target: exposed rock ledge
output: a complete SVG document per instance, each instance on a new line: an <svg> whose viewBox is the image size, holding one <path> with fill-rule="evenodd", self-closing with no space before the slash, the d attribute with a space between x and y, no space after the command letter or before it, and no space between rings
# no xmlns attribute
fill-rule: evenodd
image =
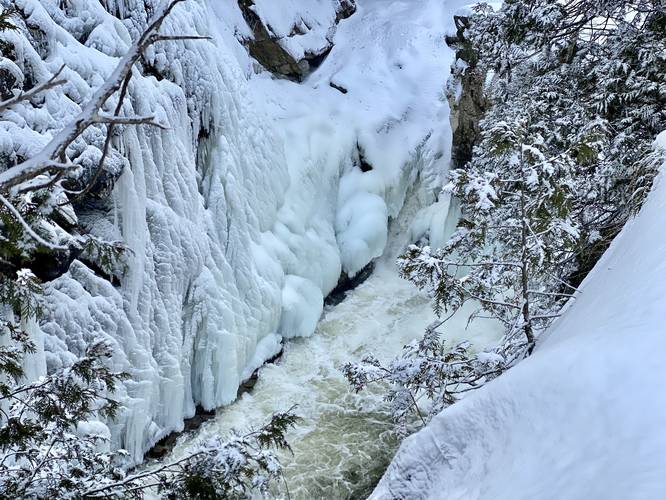
<svg viewBox="0 0 666 500"><path fill-rule="evenodd" d="M335 15L329 19L330 25L326 28L327 35L323 42L309 47L305 46L301 57L288 49L292 42L296 42L308 36L313 28L306 19L297 18L286 35L273 28L270 23L261 17L257 12L255 0L237 0L244 18L252 32L252 38L241 41L247 46L251 55L265 68L277 76L285 77L297 81L301 81L325 59L334 46L332 41L336 26L340 21L349 17L356 11L355 0L331 0Z"/></svg>

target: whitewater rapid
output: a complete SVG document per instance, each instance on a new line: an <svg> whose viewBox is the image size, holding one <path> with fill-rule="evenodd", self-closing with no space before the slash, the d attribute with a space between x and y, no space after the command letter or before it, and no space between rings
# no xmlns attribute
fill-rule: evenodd
<svg viewBox="0 0 666 500"><path fill-rule="evenodd" d="M45 285L46 310L35 339L45 354L27 372L54 371L76 360L91 342L105 341L113 348L112 368L130 375L113 396L123 403L117 419L106 421L111 449L125 449L135 463L161 438L183 428L183 420L194 415L197 406L209 410L232 403L242 380L279 350L282 339L312 336L323 310L323 298L335 288L341 273L353 274L386 252L389 224L403 209L407 193L418 177L423 183L424 207L435 202L446 177L451 146L447 85L456 53L444 42L455 30L452 16L459 0L360 1L354 15L336 24L335 1L287 2L264 12L262 22L271 26L312 26L300 41L328 38L334 46L319 67L302 83L276 78L253 62L242 42L252 33L235 0L191 0L176 7L162 27L163 35L194 34L207 38L157 44L146 57L153 70L132 78L125 113L155 115L169 128L126 127L116 145L123 164L108 200L77 215L82 229L103 240L123 242L129 250L112 283L82 261L74 261L63 275ZM62 60L75 74L67 77L80 83L74 92L64 87L50 94L44 111L55 110L46 127L43 112L26 112L26 133L0 133L12 151L37 149L32 130L54 131L75 115L104 75L108 75L159 0L75 2L65 8L52 1L25 0L35 25L58 40L48 61L41 60L40 47L30 49L26 62L44 75L54 73ZM414 240L427 236L434 247L439 226L434 212L423 213ZM102 152L92 143L76 160L84 163ZM87 33L94 27L85 45L70 33ZM25 49L33 42L24 36Z"/></svg>
<svg viewBox="0 0 666 500"><path fill-rule="evenodd" d="M289 340L279 361L261 368L257 383L251 391L229 406L218 410L215 418L205 423L197 433L182 437L168 460L183 456L196 441L216 435L226 435L233 429L242 430L265 423L272 413L297 405L296 413L302 418L297 427L287 435L294 453L281 453L290 499L350 499L365 498L372 490L388 465L399 444L388 411L388 406L379 390L353 393L338 368L346 362L357 360L370 351L380 360L387 360L396 355L404 344L422 335L425 327L435 319L429 298L408 282L399 277L394 262L407 232L403 224L394 224L388 254L377 261L373 274L337 305L326 308L313 337ZM500 334L497 326L489 322L478 321L466 329L466 319L470 311L464 310L450 321L447 336L453 342L469 338L478 349L494 344ZM278 498L286 497L285 490L275 493Z"/></svg>

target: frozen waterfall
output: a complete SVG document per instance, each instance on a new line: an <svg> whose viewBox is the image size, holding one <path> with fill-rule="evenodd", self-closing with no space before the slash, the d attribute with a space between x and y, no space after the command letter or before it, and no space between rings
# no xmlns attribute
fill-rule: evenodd
<svg viewBox="0 0 666 500"><path fill-rule="evenodd" d="M123 241L129 248L126 270L115 284L78 260L46 287L48 309L36 335L49 370L71 363L90 342L105 338L114 347L113 367L131 375L117 396L124 403L119 419L108 424L113 446L127 449L135 460L163 436L183 428L183 419L193 415L197 404L208 410L232 403L242 380L279 350L282 339L312 336L323 309L323 299L336 285L342 273L355 274L374 259L385 257L374 276L342 308L327 312L312 343L299 340L288 343L281 391L333 368L334 364L372 342L398 347L404 338L416 335L425 322L427 300L396 279L386 256L390 222L400 219L403 240L429 236L435 245L444 232L447 200L437 200L450 155L451 135L446 88L453 58L444 36L454 31L452 17L457 2L418 0L386 3L379 0L359 0L356 14L332 25L330 0L320 0L304 11L293 1L276 10L265 1L261 14L277 27L308 21L313 31L287 50L297 53L326 39L334 46L319 68L301 83L279 79L259 69L239 40L250 33L235 0L190 0L177 6L163 26L164 33L209 35L210 40L183 40L157 44L145 53L144 75L137 69L129 87L128 114L154 115L170 128L126 127L114 141L124 167L108 202L77 213L80 225L99 237ZM48 47L21 38L26 64L47 75L65 63L68 84L48 93L45 110L12 127L44 131L35 137L12 133L15 149L36 150L64 120L70 119L110 71L156 6L157 0L71 1L65 9L51 0L17 0L36 30L48 34ZM422 318L392 339L392 307ZM413 208L413 225L403 219L408 191ZM376 318L372 335L368 323L355 323L354 316ZM322 366L311 364L309 349L317 350ZM421 304L412 314L400 302ZM34 372L45 362L36 358Z"/></svg>
<svg viewBox="0 0 666 500"><path fill-rule="evenodd" d="M280 360L261 369L255 387L228 407L218 410L215 419L206 423L195 434L182 436L172 455L164 459L173 460L186 455L196 441L227 434L233 429L241 430L262 425L275 411L283 411L296 404L295 411L302 419L288 437L294 453L280 453L291 499L306 500L317 498L346 499L365 498L370 494L391 460L398 444L388 406L379 390L354 394L339 369L343 363L355 360L369 352L383 361L393 358L406 343L421 336L426 326L434 320L430 299L408 282L398 277L394 263L395 253L406 242L407 222L412 220L419 202L416 196L410 196L404 210L392 225L389 238L391 251L378 260L374 272L365 282L349 293L342 303L327 308L312 338L289 340ZM453 343L469 338L480 349L494 345L501 335L501 328L489 321L479 320L466 329L467 318L471 311L466 307L451 320L447 330Z"/></svg>

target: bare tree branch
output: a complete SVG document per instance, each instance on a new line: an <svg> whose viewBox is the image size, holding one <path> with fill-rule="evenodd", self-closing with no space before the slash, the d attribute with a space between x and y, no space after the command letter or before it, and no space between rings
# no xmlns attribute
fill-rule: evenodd
<svg viewBox="0 0 666 500"><path fill-rule="evenodd" d="M195 35L155 35L152 40L152 43L163 41L173 41L194 40L211 40L211 37L207 36Z"/></svg>
<svg viewBox="0 0 666 500"><path fill-rule="evenodd" d="M149 24L137 41L133 43L126 55L122 57L115 69L101 86L95 92L76 119L64 128L35 156L5 171L0 174L0 192L7 192L12 188L25 181L48 170L43 164L62 155L70 144L91 125L95 123L94 117L112 95L122 87L126 87L128 79L134 65L140 58L145 48L155 41L155 34L175 6L185 0L169 0L158 15Z"/></svg>
<svg viewBox="0 0 666 500"><path fill-rule="evenodd" d="M94 123L120 125L141 125L143 124L157 127L163 130L167 130L168 127L156 121L154 116L131 116L125 117L101 114L93 117Z"/></svg>

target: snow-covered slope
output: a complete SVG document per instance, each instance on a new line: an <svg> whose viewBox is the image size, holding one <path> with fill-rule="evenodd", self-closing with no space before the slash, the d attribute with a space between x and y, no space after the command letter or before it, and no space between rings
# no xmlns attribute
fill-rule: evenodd
<svg viewBox="0 0 666 500"><path fill-rule="evenodd" d="M108 202L78 211L79 224L101 237L120 239L129 246L128 268L117 286L76 260L66 273L46 285L47 311L35 336L43 339L47 367L51 369L71 362L93 340L106 339L114 345L114 366L132 376L118 395L125 404L119 419L110 424L113 446L127 448L135 459L161 436L182 427L183 418L194 414L196 404L210 409L233 401L239 382L279 349L280 338L311 335L322 310L323 297L334 288L342 271L352 275L384 251L389 218L398 214L410 184L420 175L420 198L424 204L434 201L438 178L447 167L450 144L445 86L453 56L443 40L452 23L449 9L440 0L358 1L358 12L338 25L331 54L302 85L254 73L252 60L236 37L248 31L235 0L189 0L176 8L163 27L166 33L210 35L213 39L163 42L146 52L146 74L134 73L126 113L155 116L170 128L126 127L115 142L124 167ZM22 106L1 124L2 147L33 155L64 121L71 119L113 66L154 10L157 0L56 1L52 0L16 0L34 34L6 33L21 50L20 70L45 79L64 63L68 85L49 91L42 109L35 112ZM95 159L95 133L89 134L92 145L79 160ZM37 375L44 367L38 356L28 371ZM275 15L268 2L257 2L267 15ZM430 220L423 220L422 231L428 231Z"/></svg>
<svg viewBox="0 0 666 500"><path fill-rule="evenodd" d="M371 498L376 499L408 498L513 500L524 499L656 500L666 498L666 433L662 430L666 419L666 366L663 361L666 350L666 217L666 186L662 173L640 214L625 227L582 286L580 295L555 325L532 356L496 380L436 417L427 428L406 440ZM666 149L666 133L662 133L657 142Z"/></svg>

